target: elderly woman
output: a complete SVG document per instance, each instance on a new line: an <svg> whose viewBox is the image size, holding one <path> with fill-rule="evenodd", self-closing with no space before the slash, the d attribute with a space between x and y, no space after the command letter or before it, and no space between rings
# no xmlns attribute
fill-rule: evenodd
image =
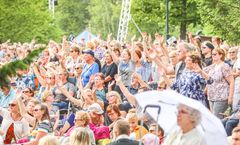
<svg viewBox="0 0 240 145"><path fill-rule="evenodd" d="M212 51L213 63L213 64L205 68L204 71L213 79L213 83L207 85L207 94L210 106L211 111L219 118L222 119L223 117L222 113L227 109L228 105L232 105L233 96L234 90L234 78L232 74L231 68L228 64L224 63L225 57L225 51L222 49L215 49Z"/></svg>
<svg viewBox="0 0 240 145"><path fill-rule="evenodd" d="M121 116L120 110L118 106L119 105L114 104L113 105L109 105L106 110L106 115L110 118L111 122L111 124L109 126L110 130L112 130L114 125L117 120L122 119L123 119Z"/></svg>
<svg viewBox="0 0 240 145"><path fill-rule="evenodd" d="M15 143L16 141L28 135L29 131L29 125L26 119L24 119L20 113L16 98L15 100L10 101L9 106L9 111L0 107L0 114L3 118L2 124L1 127L2 131L1 132L2 139L3 137L4 144L9 144L13 143L12 141L13 139Z"/></svg>
<svg viewBox="0 0 240 145"><path fill-rule="evenodd" d="M227 63L233 68L234 65L237 60L237 55L238 51L237 47L233 47L229 49L228 54L228 58Z"/></svg>
<svg viewBox="0 0 240 145"><path fill-rule="evenodd" d="M185 96L199 101L203 104L206 105L205 99L204 90L208 82L210 85L212 82L212 81L209 76L205 72L201 70L201 57L196 54L188 54L186 59L185 62L186 65L182 75L180 75L178 79L173 83L172 88L174 90Z"/></svg>
<svg viewBox="0 0 240 145"><path fill-rule="evenodd" d="M196 127L200 122L201 120L201 115L199 111L185 105L181 104L178 105L177 119L177 123L179 127L173 132L169 134L164 142L164 145L206 145L206 143L202 134Z"/></svg>
<svg viewBox="0 0 240 145"><path fill-rule="evenodd" d="M95 140L93 132L89 127L88 125L90 120L89 114L86 112L82 111L78 111L77 113L76 111L75 118L75 122L74 126L69 129L65 135L66 136L68 137L66 138L65 138L63 142L65 143L69 141L69 138L68 138L74 131L76 129L80 127L85 129L88 133L90 137L90 139L91 145L95 145Z"/></svg>

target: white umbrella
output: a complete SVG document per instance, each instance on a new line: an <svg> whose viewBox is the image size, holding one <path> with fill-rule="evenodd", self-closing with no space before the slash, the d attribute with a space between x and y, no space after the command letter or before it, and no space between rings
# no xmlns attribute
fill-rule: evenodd
<svg viewBox="0 0 240 145"><path fill-rule="evenodd" d="M176 119L177 105L180 103L188 106L200 111L202 116L202 120L198 126L197 128L202 130L203 133L205 138L208 145L228 145L227 140L227 136L224 128L220 120L216 117L203 105L199 102L195 100L186 97L174 91L170 90L165 90L160 92L158 91L151 91L145 92L138 94L135 96L139 107L144 108L148 105L156 105L161 107L161 110L158 119L158 124L163 127L163 128L168 134L175 127L177 126L177 117ZM150 115L156 120L158 115L157 110L156 108L147 108L146 112Z"/></svg>

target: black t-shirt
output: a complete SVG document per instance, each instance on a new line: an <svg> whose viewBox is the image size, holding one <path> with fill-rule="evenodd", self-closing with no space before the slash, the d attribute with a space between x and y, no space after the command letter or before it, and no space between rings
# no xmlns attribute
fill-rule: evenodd
<svg viewBox="0 0 240 145"><path fill-rule="evenodd" d="M118 68L116 64L114 63L113 63L110 65L104 64L104 65L101 72L103 73L105 77L110 76L113 78L114 78L114 74L115 76L118 72Z"/></svg>
<svg viewBox="0 0 240 145"><path fill-rule="evenodd" d="M212 63L212 57L208 57L210 58L203 58L203 66L206 67L211 65Z"/></svg>

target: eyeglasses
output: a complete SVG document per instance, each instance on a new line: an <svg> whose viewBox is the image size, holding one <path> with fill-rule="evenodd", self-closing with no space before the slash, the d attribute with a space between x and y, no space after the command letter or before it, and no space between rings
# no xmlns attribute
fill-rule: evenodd
<svg viewBox="0 0 240 145"><path fill-rule="evenodd" d="M233 51L232 52L228 52L228 53L233 54L237 52Z"/></svg>
<svg viewBox="0 0 240 145"><path fill-rule="evenodd" d="M10 102L9 107L15 107L17 105L13 103L11 103Z"/></svg>
<svg viewBox="0 0 240 145"><path fill-rule="evenodd" d="M108 98L116 96L114 95L108 95Z"/></svg>
<svg viewBox="0 0 240 145"><path fill-rule="evenodd" d="M212 56L215 56L219 53L212 53Z"/></svg>
<svg viewBox="0 0 240 145"><path fill-rule="evenodd" d="M189 114L188 111L184 110L179 110L175 113L178 114Z"/></svg>
<svg viewBox="0 0 240 145"><path fill-rule="evenodd" d="M64 76L66 74L57 74L60 76Z"/></svg>
<svg viewBox="0 0 240 145"><path fill-rule="evenodd" d="M167 88L163 86L158 86L158 89L162 89L160 90L165 89Z"/></svg>

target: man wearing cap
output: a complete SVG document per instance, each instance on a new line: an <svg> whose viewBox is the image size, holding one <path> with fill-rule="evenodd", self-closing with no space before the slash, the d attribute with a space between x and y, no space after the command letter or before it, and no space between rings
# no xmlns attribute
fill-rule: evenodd
<svg viewBox="0 0 240 145"><path fill-rule="evenodd" d="M98 143L102 142L105 139L109 139L110 137L110 131L108 126L104 126L103 124L104 120L103 115L102 115L104 112L98 103L93 103L88 109L90 117L90 121L89 126L92 131L93 131L95 139Z"/></svg>
<svg viewBox="0 0 240 145"><path fill-rule="evenodd" d="M95 74L99 72L99 65L95 62L94 53L91 49L87 49L83 51L83 59L85 62L81 76L83 86L85 87L87 83L88 83L91 76L91 75Z"/></svg>
<svg viewBox="0 0 240 145"><path fill-rule="evenodd" d="M212 51L214 48L213 44L211 42L207 41L202 44L201 49L203 57L203 66L206 67L212 64Z"/></svg>

